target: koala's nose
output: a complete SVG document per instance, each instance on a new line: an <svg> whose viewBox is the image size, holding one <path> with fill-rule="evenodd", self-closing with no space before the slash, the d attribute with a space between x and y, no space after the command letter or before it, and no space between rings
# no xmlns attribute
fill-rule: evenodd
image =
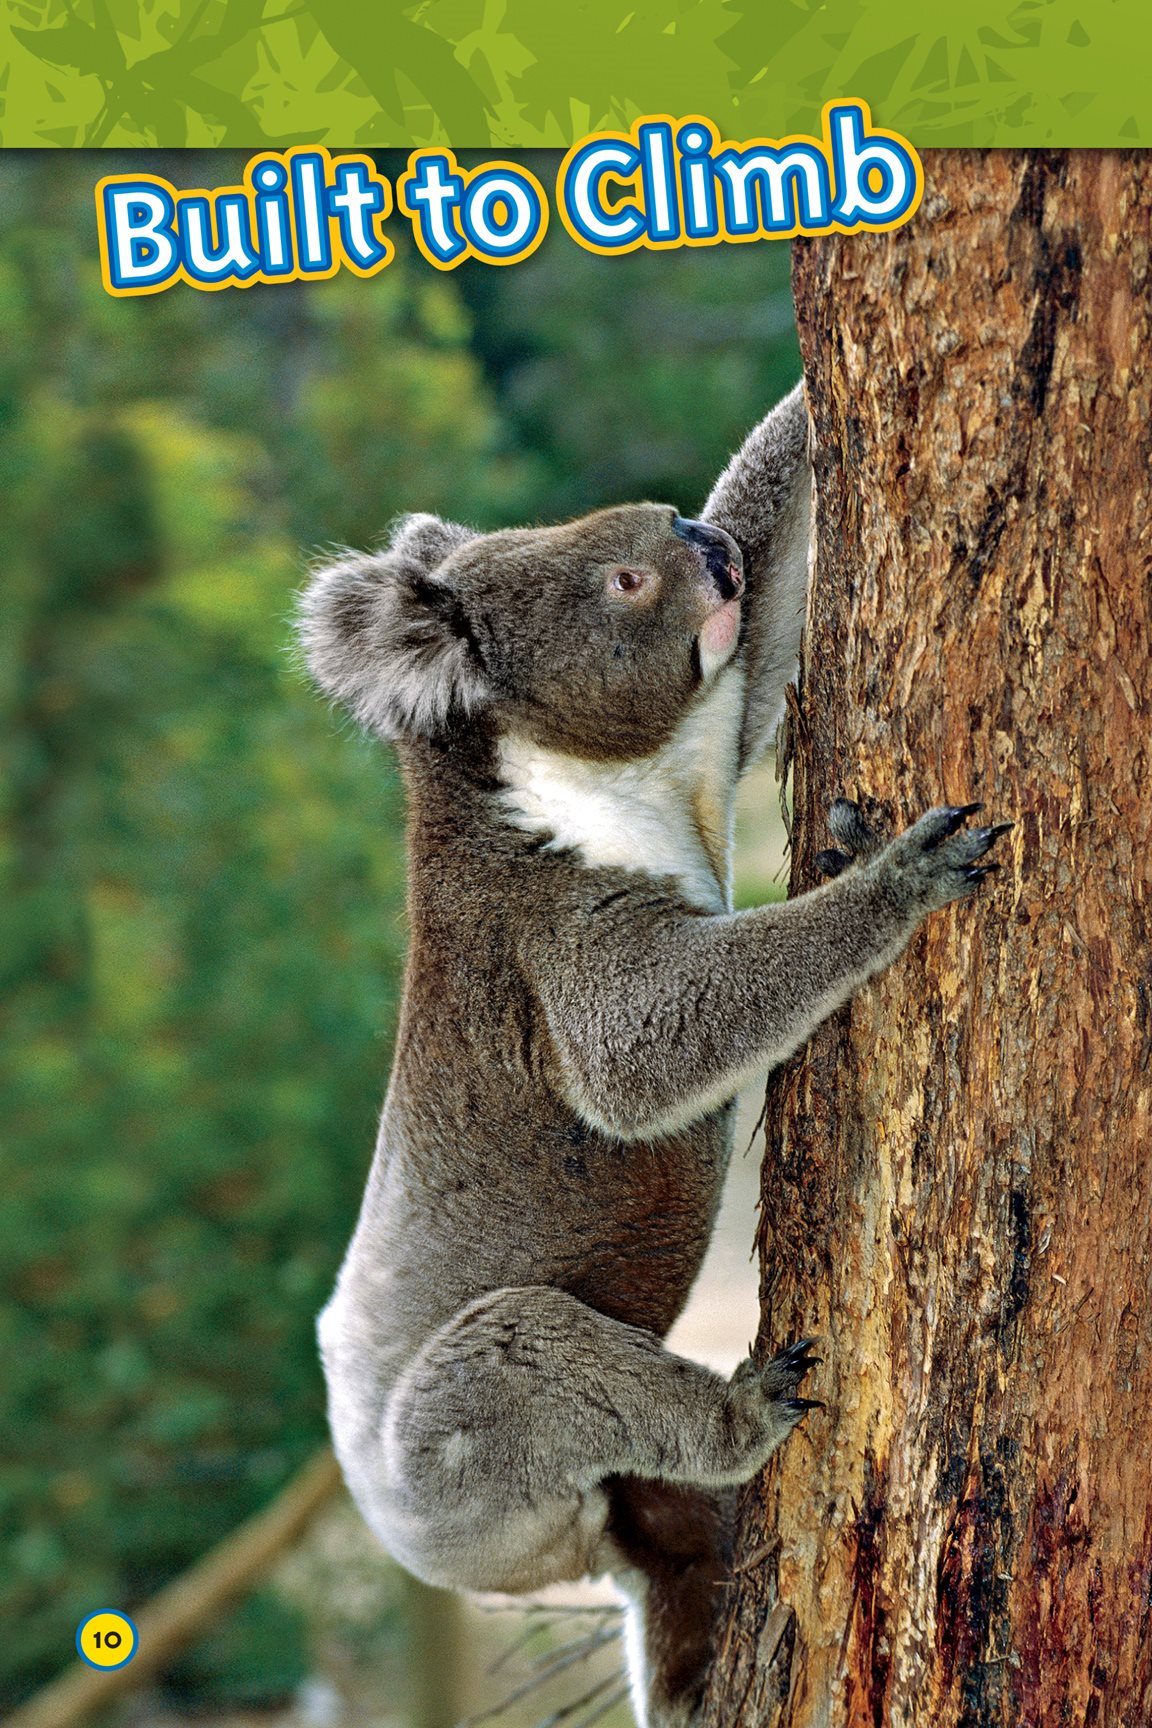
<svg viewBox="0 0 1152 1728"><path fill-rule="evenodd" d="M739 546L726 532L709 524L676 516L672 522L673 533L703 553L710 574L718 587L722 600L727 601L739 596L744 589L743 558Z"/></svg>

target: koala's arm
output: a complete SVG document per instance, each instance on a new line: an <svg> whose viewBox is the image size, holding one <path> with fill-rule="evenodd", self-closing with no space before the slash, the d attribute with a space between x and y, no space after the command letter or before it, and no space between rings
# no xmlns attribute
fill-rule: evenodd
<svg viewBox="0 0 1152 1728"><path fill-rule="evenodd" d="M740 757L740 769L748 767L771 741L783 708L785 687L795 677L806 607L811 489L808 415L801 383L757 425L720 475L701 513L701 519L730 533L744 553L747 590L744 652L749 672Z"/></svg>
<svg viewBox="0 0 1152 1728"><path fill-rule="evenodd" d="M975 865L1008 825L962 830L972 806L931 811L900 837L880 847L853 805L840 799L832 808L831 830L850 853L828 853L829 868L844 871L835 880L786 903L715 917L692 912L680 902L639 887L608 894L576 916L551 922L534 936L528 964L560 1063L567 1099L593 1127L629 1140L673 1132L723 1104L762 1067L783 1061L861 984L897 957L926 913L974 893L990 866ZM851 869L852 855L867 860Z"/></svg>

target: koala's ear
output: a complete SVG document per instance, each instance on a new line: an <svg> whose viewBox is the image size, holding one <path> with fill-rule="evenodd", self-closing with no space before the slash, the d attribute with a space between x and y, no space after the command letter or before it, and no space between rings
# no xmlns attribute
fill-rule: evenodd
<svg viewBox="0 0 1152 1728"><path fill-rule="evenodd" d="M310 673L323 691L346 707L361 725L391 740L403 735L432 735L452 718L467 715L485 702L489 693L487 677L455 590L439 571L447 556L475 537L473 531L423 513L401 519L387 548L372 554L352 554L316 572L300 597L298 632Z"/></svg>

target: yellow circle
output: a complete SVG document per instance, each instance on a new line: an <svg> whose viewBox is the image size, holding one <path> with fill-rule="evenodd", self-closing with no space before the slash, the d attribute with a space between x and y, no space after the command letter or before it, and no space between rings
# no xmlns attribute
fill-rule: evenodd
<svg viewBox="0 0 1152 1728"><path fill-rule="evenodd" d="M125 1615L113 1609L91 1614L77 1629L76 1642L78 1653L92 1665L106 1669L121 1667L136 1654L137 1634L133 1622Z"/></svg>

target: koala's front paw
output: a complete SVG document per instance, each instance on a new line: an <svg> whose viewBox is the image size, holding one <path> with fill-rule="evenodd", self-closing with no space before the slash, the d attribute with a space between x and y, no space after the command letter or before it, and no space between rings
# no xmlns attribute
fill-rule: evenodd
<svg viewBox="0 0 1152 1728"><path fill-rule="evenodd" d="M977 863L1014 824L1007 822L976 828L964 828L965 821L983 807L979 803L933 809L897 838L887 841L867 824L858 805L840 798L830 808L829 825L837 841L848 850L820 852L815 861L824 874L835 877L854 862L871 864L906 908L918 916L974 894L985 877L999 869L995 862L983 865Z"/></svg>
<svg viewBox="0 0 1152 1728"><path fill-rule="evenodd" d="M816 1339L806 1338L788 1347L761 1367L748 1358L737 1367L729 1384L730 1419L747 1458L750 1474L754 1472L812 1408L823 1408L820 1401L797 1396L799 1385L807 1373L823 1359L810 1353Z"/></svg>
<svg viewBox="0 0 1152 1728"><path fill-rule="evenodd" d="M916 913L939 909L954 901L972 896L986 877L1000 868L997 863L977 864L1002 835L1010 831L1014 824L1007 822L976 828L964 828L965 820L981 808L978 803L961 807L943 807L926 812L910 829L890 842L876 858L875 868Z"/></svg>

